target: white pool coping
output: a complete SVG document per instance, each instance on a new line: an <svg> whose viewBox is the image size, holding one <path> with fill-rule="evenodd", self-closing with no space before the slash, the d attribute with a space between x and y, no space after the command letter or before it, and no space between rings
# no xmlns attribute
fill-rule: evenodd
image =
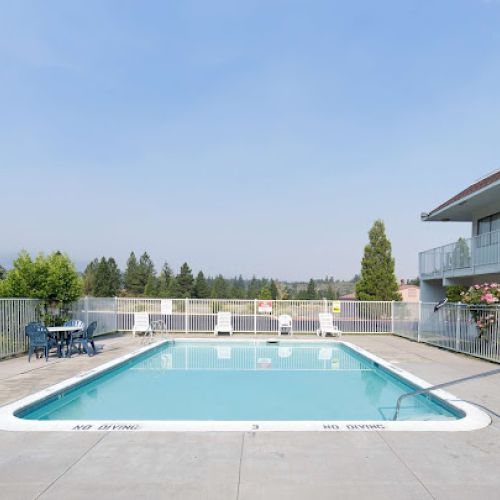
<svg viewBox="0 0 500 500"><path fill-rule="evenodd" d="M464 417L456 420L412 421L235 421L178 421L156 420L64 420L42 421L24 419L15 416L16 412L72 387L121 364L141 354L168 342L177 341L184 343L212 343L218 339L198 339L171 338L152 343L133 352L103 364L93 369L79 374L55 385L0 408L0 430L13 431L120 432L155 432L159 431L182 432L231 431L235 432L298 431L342 432L379 431L437 431L446 432L478 430L487 426L492 422L490 416L473 405L462 400L443 390L430 391L433 396L464 413ZM430 384L408 372L349 342L339 340L321 339L313 342L324 343L339 342L419 388L432 387ZM248 343L254 339L224 339L225 342L237 343L241 342ZM282 342L303 343L311 343L308 339L287 339ZM266 339L257 339L257 343L266 343Z"/></svg>

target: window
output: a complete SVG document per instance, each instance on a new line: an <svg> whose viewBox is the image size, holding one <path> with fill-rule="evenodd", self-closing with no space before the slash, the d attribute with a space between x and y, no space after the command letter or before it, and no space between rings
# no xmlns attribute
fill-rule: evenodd
<svg viewBox="0 0 500 500"><path fill-rule="evenodd" d="M496 231L500 231L500 212L492 215L478 220L478 224L477 233L479 237L477 240L477 246L480 247L487 246L491 244L495 244L499 241L498 237L498 233L489 234Z"/></svg>

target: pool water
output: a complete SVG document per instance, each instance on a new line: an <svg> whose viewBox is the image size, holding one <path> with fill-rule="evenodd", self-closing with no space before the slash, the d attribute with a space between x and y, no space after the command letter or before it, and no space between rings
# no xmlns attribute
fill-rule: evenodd
<svg viewBox="0 0 500 500"><path fill-rule="evenodd" d="M17 413L18 417L34 420L180 420L229 421L288 421L356 420L385 421L393 418L397 397L415 389L412 385L340 342L309 342L281 341L277 344L268 344L262 341L248 342L219 341L212 342L170 342L143 354L79 386ZM437 420L462 418L457 411L433 398L418 396L404 400L399 420Z"/></svg>

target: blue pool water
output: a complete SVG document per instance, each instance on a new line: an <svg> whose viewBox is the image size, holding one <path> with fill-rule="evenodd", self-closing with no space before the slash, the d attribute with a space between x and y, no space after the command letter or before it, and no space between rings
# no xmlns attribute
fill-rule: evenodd
<svg viewBox="0 0 500 500"><path fill-rule="evenodd" d="M208 342L187 342L177 341L168 343L141 355L82 385L18 413L21 418L39 420L242 420L258 421L287 420L392 420L397 397L415 388L341 343L297 343L286 341L275 344L224 341ZM450 407L424 396L406 399L399 419L416 420L456 419L462 417Z"/></svg>

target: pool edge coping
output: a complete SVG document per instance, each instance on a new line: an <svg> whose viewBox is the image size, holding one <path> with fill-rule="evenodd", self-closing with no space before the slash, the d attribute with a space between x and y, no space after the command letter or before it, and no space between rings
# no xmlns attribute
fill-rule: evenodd
<svg viewBox="0 0 500 500"><path fill-rule="evenodd" d="M479 408L443 390L430 391L433 396L464 414L464 417L455 420L415 421L354 421L201 421L133 420L61 420L45 421L29 420L17 417L14 413L97 376L163 344L174 341L186 343L197 342L207 343L216 340L207 338L183 338L173 337L154 342L89 370L85 371L47 388L0 407L0 430L8 431L43 432L57 431L68 432L161 432L202 432L223 431L227 432L306 431L366 432L371 431L432 431L449 432L477 430L488 426L491 422L490 416ZM319 339L314 342L337 342L345 345L362 356L379 365L393 374L420 388L433 387L429 383L407 371L396 366L352 343L343 340ZM286 341L299 343L312 341L309 339L288 339ZM227 339L234 343L253 341L254 339ZM266 343L267 339L258 339L258 342Z"/></svg>

